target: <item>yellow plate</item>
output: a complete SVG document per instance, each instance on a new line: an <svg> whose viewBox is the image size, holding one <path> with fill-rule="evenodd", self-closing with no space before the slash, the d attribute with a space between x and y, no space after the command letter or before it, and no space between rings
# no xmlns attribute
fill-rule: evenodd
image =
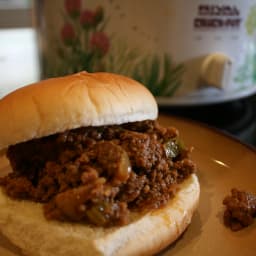
<svg viewBox="0 0 256 256"><path fill-rule="evenodd" d="M199 207L194 216L191 224L182 236L172 245L160 254L166 256L217 256L227 255L238 256L252 256L256 255L256 218L254 224L238 232L233 232L224 226L222 217L224 208L222 204L223 197L230 193L230 189L234 187L256 193L256 151L242 143L204 125L195 122L177 118L165 116L160 116L160 123L166 126L174 126L178 128L181 136L186 145L194 147L192 157L199 167L198 174L201 186L201 194ZM0 255L11 256L20 255L16 249L4 238L0 236ZM0 173L5 172L8 167L6 159L0 157Z"/></svg>

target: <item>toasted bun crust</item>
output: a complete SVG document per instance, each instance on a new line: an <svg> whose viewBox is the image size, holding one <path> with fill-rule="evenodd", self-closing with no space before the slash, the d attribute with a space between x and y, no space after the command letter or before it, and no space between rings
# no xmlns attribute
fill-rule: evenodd
<svg viewBox="0 0 256 256"><path fill-rule="evenodd" d="M123 76L109 73L88 73L84 71L79 73L62 77L49 79L23 87L9 94L0 101L0 149L4 148L17 143L71 129L84 126L95 126L117 124L129 122L140 121L148 119L156 119L157 115L157 105L155 100L151 93L142 85L134 80Z"/></svg>
<svg viewBox="0 0 256 256"><path fill-rule="evenodd" d="M190 223L193 213L197 207L199 199L200 189L198 180L195 174L182 183L181 187L174 199L170 200L169 204L165 207L140 216L136 216L133 222L125 226L106 229L91 227L82 224L62 223L55 221L48 221L44 218L41 205L32 202L24 201L16 201L9 198L0 190L0 227L4 235L10 239L13 243L22 249L25 255L38 256L82 256L84 255L89 256L104 255L108 256L127 255L150 255L159 251L177 239Z"/></svg>

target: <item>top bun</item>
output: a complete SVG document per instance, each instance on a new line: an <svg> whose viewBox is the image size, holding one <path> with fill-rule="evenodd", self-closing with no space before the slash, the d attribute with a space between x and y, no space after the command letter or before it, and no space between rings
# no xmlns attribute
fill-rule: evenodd
<svg viewBox="0 0 256 256"><path fill-rule="evenodd" d="M49 79L23 87L9 94L0 100L0 150L11 145L60 132L84 126L96 126L118 124L157 118L158 111L156 101L150 92L142 85L134 80L120 75L108 73L88 73L84 71L75 74L62 77Z"/></svg>

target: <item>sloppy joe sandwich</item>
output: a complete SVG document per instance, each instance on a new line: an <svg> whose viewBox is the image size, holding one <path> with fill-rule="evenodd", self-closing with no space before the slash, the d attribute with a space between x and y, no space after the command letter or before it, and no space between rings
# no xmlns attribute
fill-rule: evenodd
<svg viewBox="0 0 256 256"><path fill-rule="evenodd" d="M6 237L23 251L25 255L67 255L71 256L88 255L149 255L158 252L176 240L186 229L198 204L200 190L194 162L190 158L190 149L185 147L181 141L178 130L173 127L163 127L158 122L158 109L155 99L146 87L131 79L117 74L80 72L72 75L44 80L21 88L0 99L0 149L6 149L6 155L10 164L10 173L0 179L0 230Z"/></svg>

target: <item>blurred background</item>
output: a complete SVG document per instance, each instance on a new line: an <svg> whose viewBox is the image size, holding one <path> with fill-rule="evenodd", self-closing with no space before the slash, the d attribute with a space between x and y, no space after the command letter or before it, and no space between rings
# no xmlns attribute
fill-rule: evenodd
<svg viewBox="0 0 256 256"><path fill-rule="evenodd" d="M147 40L151 51L159 51L159 44L166 48L167 36L160 40L161 35L159 29L160 23L151 28L147 23L148 18L145 12L145 19L140 15L138 3L138 20L135 12L134 20L139 24L130 24L126 14L118 1L87 1L88 6L81 8L81 1L76 0L40 1L18 0L0 0L0 97L21 86L37 81L42 78L78 71L84 69L91 71L104 70L126 74L130 75L131 69L124 72L112 64L116 61L120 63L120 59L115 60L113 56L121 52L120 58L127 59L129 58L144 68L144 72L149 72L150 76L143 78L139 72L133 73L133 77L146 84L150 84L152 81L156 82L162 71L155 67L162 64L154 57L149 60L145 58L143 63L147 61L151 64L141 64L134 51L124 51L127 47L118 41L118 51L113 49L111 44L116 37L119 28L114 25L118 19L132 29L127 33L140 33L142 40ZM161 113L176 115L199 121L217 128L252 146L256 146L256 109L255 86L233 96L220 90L221 85L214 82L208 92L195 97L193 93L188 97L180 97L179 91L170 98L170 94L162 95L152 89L157 98ZM74 66L70 69L71 58L67 60L69 69L55 71L51 73L45 67L57 59L51 52L51 60L42 57L42 51L49 48L54 48L50 32L54 30L53 26L59 28L61 38L55 41L62 46L55 48L62 63L66 62L67 53L83 55L83 60L73 58L72 61L83 61L83 66ZM231 62L224 55L216 56L208 55L212 58L207 58L207 66L203 72L213 72L218 69L220 64L226 68ZM183 66L179 64L175 65L167 59L164 59L164 66L172 77L167 75L166 80L160 79L162 83L171 80L176 85L179 81L172 78L181 73ZM87 53L74 45L85 44L91 28L94 32L86 47L91 47L92 52ZM200 15L214 15L206 7L206 13L200 13L200 5L195 11L199 17L195 26L203 24ZM195 39L197 44L203 40L202 31L194 27L193 33L198 33L191 39ZM51 21L55 14L54 10L58 10L65 23L59 20ZM168 30L177 30L180 24L177 19L176 23L168 24ZM139 43L139 37L130 36L128 41L130 45ZM76 32L84 33L83 41L78 41L78 37L74 37ZM221 41L221 37L216 34L213 40L217 46ZM150 30L146 31L140 30L140 24L144 24ZM169 14L174 16L171 10L165 13L164 18L168 20ZM74 26L80 16L81 28ZM232 40L239 40L239 36L232 33ZM107 54L112 54L111 62L105 58ZM157 10L150 0L152 10L157 14ZM170 41L174 50L179 46ZM237 16L245 15L239 9ZM180 57L175 55L176 60L185 61ZM179 1L178 11L184 1ZM187 34L182 32L185 27L180 30L179 35ZM256 62L256 58L253 54L252 63ZM229 4L236 1L221 1ZM248 20L256 26L255 20ZM216 7L222 7L229 6L224 4ZM160 1L162 5L168 1ZM92 21L92 17L96 17L96 21ZM78 30L72 30L72 25ZM184 38L176 39L186 41ZM221 78L223 84L224 74ZM189 48L184 44L185 49ZM184 22L184 27L188 23ZM237 18L236 22L240 22Z"/></svg>
<svg viewBox="0 0 256 256"><path fill-rule="evenodd" d="M0 0L0 75L1 79L0 84L0 97L20 86L39 80L39 68L38 53L36 43L36 35L32 15L32 1L26 0Z"/></svg>

